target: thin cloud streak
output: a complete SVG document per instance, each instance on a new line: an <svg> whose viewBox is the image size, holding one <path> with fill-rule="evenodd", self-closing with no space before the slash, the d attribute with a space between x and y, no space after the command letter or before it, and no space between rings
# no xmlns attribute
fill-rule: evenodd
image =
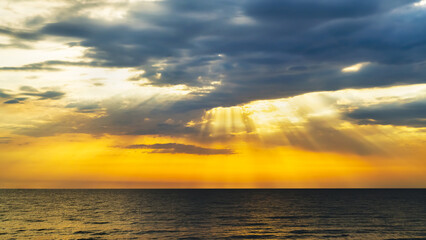
<svg viewBox="0 0 426 240"><path fill-rule="evenodd" d="M182 144L176 143L163 143L161 144L143 144L129 145L122 148L129 149L144 149L151 150L150 153L164 153L179 154L177 153L185 154L208 155L224 155L235 154L231 149L222 149L206 148L193 145Z"/></svg>

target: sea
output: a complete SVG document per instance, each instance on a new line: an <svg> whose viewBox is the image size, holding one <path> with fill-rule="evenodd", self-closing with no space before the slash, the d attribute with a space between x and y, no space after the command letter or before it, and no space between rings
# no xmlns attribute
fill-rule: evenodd
<svg viewBox="0 0 426 240"><path fill-rule="evenodd" d="M191 239L400 239L426 239L426 189L260 189L149 189L47 190L23 190L1 189L0 194L0 239Z"/></svg>

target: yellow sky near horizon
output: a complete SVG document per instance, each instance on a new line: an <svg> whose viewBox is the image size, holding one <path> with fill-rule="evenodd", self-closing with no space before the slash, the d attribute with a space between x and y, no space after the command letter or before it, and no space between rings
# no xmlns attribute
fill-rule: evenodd
<svg viewBox="0 0 426 240"><path fill-rule="evenodd" d="M1 163L2 175L0 176L1 188L166 188L171 187L194 188L223 188L257 187L266 188L272 187L287 188L315 188L322 187L335 188L380 187L421 187L426 179L424 174L425 168L421 160L425 151L415 154L389 157L377 155L367 156L326 152L310 152L299 148L278 146L266 148L246 143L232 144L236 154L224 155L206 155L153 153L140 149L124 149L120 147L132 143L144 144L176 141L178 139L170 139L159 137L138 137L130 139L126 136L105 136L97 138L84 134L66 134L57 136L37 138L22 138L9 145L7 150L0 153Z"/></svg>

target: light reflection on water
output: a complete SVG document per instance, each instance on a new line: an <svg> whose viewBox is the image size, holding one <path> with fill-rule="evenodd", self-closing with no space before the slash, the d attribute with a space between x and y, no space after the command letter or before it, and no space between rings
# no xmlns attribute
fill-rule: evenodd
<svg viewBox="0 0 426 240"><path fill-rule="evenodd" d="M426 239L426 190L0 190L0 239L189 239L370 239Z"/></svg>

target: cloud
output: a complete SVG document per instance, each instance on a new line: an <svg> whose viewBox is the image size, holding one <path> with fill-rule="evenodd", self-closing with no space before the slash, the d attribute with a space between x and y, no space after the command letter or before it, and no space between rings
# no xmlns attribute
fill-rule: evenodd
<svg viewBox="0 0 426 240"><path fill-rule="evenodd" d="M354 153L360 155L383 154L383 151L370 141L353 131L345 131L337 128L336 122L330 123L325 120L319 120L311 119L304 125L304 131L285 131L285 135L288 139L290 145L300 147L312 151L328 151L335 152Z"/></svg>
<svg viewBox="0 0 426 240"><path fill-rule="evenodd" d="M8 93L5 93L9 91L10 90L0 89L0 98L8 98L12 97L12 95Z"/></svg>
<svg viewBox="0 0 426 240"><path fill-rule="evenodd" d="M128 99L114 98L96 102L72 102L64 107L76 109L72 114L103 112L96 116L72 120L62 119L21 131L25 134L40 136L65 132L78 132L94 134L155 135L180 136L195 139L199 134L199 125L187 125L191 121L199 119L210 109L221 107L239 106L256 100L285 98L320 91L333 91L350 88L363 88L424 83L426 78L426 15L424 9L413 6L413 0L372 0L368 1L308 0L295 0L281 1L267 0L219 1L166 0L162 1L136 1L132 4L127 2L120 6L109 2L73 2L52 10L51 15L28 18L25 29L1 28L0 33L30 43L43 39L66 41L68 47L78 46L84 49L82 58L67 61L53 60L17 66L0 67L4 71L57 71L66 66L89 67L123 68L137 71L130 84L159 87L185 86L190 93L185 97L171 97L166 100L155 97L147 99ZM368 154L372 152L371 143L353 133L338 130L333 126L317 119L310 119L303 126L305 132L287 132L289 144L312 150L342 151ZM342 112L351 122L418 126L422 125L421 107L393 103L388 106L351 106L351 112ZM17 97L24 96L41 99L60 99L65 96L65 92L53 90L42 91L24 85L20 93L14 94L0 90L0 96L11 103L18 103ZM120 18L99 17L93 14L95 9L116 6L126 10ZM107 81L100 91L109 87Z"/></svg>
<svg viewBox="0 0 426 240"><path fill-rule="evenodd" d="M426 100L423 99L419 101L390 103L382 104L378 104L366 107L362 107L350 112L346 114L347 117L354 120L360 124L385 125L395 125L415 127L426 127Z"/></svg>
<svg viewBox="0 0 426 240"><path fill-rule="evenodd" d="M140 99L115 97L98 102L84 101L71 103L65 106L67 108L75 108L77 111L67 116L54 119L48 122L33 125L27 128L17 130L18 134L33 136L49 136L62 133L85 133L95 135L111 134L114 135L151 135L188 137L196 134L197 130L191 126L187 126L187 122L201 117L204 111L194 111L178 112L173 109L173 105L174 99L169 96L162 94ZM100 112L100 110L102 114L90 117L82 116L82 113Z"/></svg>
<svg viewBox="0 0 426 240"><path fill-rule="evenodd" d="M37 137L68 133L83 133L99 136L106 134L117 135L152 135L186 139L201 144L222 143L238 141L260 144L265 147L284 146L292 146L311 151L320 151L347 153L361 155L380 155L387 154L383 142L373 140L383 133L377 126L365 126L367 120L375 119L374 125L383 124L384 120L394 125L424 126L424 107L421 103L426 89L426 84L381 88L356 89L302 94L295 97L256 101L242 105L214 108L208 111L202 109L189 111L176 108L175 101L163 96L155 96L146 99L114 98L98 102L77 102L66 105L67 108L75 108L76 110L60 117L51 119L42 123L32 123L23 128L18 129L13 133ZM152 152L167 153L171 151L184 151L180 146L175 149L167 148L150 148L141 144L141 148L156 150ZM392 113L381 114L381 109L387 107ZM393 130L388 129L386 135L391 136ZM85 113L100 113L89 115ZM416 103L411 107L410 102ZM396 108L401 103L400 109Z"/></svg>
<svg viewBox="0 0 426 240"><path fill-rule="evenodd" d="M64 97L65 93L60 91L54 90L49 90L41 92L37 89L31 86L22 86L18 89L21 91L14 93L8 90L4 90L0 89L0 97L3 98L10 99L6 101L5 100L4 104L14 104L21 103L26 100L31 98L27 97L30 96L39 97L39 100L44 100L48 99L53 100L58 100ZM6 91L11 92L9 93L5 93Z"/></svg>
<svg viewBox="0 0 426 240"><path fill-rule="evenodd" d="M32 92L37 92L39 91L35 88L30 86L22 86L19 88L21 91Z"/></svg>
<svg viewBox="0 0 426 240"><path fill-rule="evenodd" d="M13 99L11 100L5 101L4 104L15 104L20 103L20 101L15 99Z"/></svg>
<svg viewBox="0 0 426 240"><path fill-rule="evenodd" d="M405 1L401 0L391 1L382 0L368 1L349 0L344 2L336 0L293 0L281 2L277 2L273 0L255 0L253 1L249 1L246 11L249 15L260 19L277 21L293 19L300 20L309 19L307 20L329 19L354 18L367 16L390 10L405 4L412 3L416 1Z"/></svg>
<svg viewBox="0 0 426 240"><path fill-rule="evenodd" d="M32 64L29 64L17 67L0 67L0 71L37 71L41 70L50 71L59 71L59 69L57 68L49 67L44 64L40 63L36 63Z"/></svg>
<svg viewBox="0 0 426 240"><path fill-rule="evenodd" d="M76 62L66 61L53 60L49 61L46 61L37 63L27 64L22 66L8 67L0 67L0 71L59 71L62 69L57 66L96 66L96 63L88 62Z"/></svg>
<svg viewBox="0 0 426 240"><path fill-rule="evenodd" d="M0 144L7 144L11 142L12 138L10 137L0 137Z"/></svg>
<svg viewBox="0 0 426 240"><path fill-rule="evenodd" d="M33 40L38 40L43 36L36 32L26 31L22 31L5 27L0 27L0 35L6 35L19 39L28 40L35 41Z"/></svg>
<svg viewBox="0 0 426 240"><path fill-rule="evenodd" d="M131 145L122 147L128 149L146 149L151 150L150 153L170 153L174 154L179 153L187 154L206 155L226 155L235 153L230 149L220 149L206 148L193 145L182 144L174 143L165 143L163 144L145 144Z"/></svg>
<svg viewBox="0 0 426 240"><path fill-rule="evenodd" d="M4 104L14 104L21 103L27 99L28 98L15 98L4 102Z"/></svg>
<svg viewBox="0 0 426 240"><path fill-rule="evenodd" d="M426 15L423 10L412 5L416 1L388 0L361 1L311 0L278 2L270 0L197 2L185 1L138 2L128 6L124 21L108 21L83 14L87 10L99 5L79 3L69 6L76 11L47 22L34 31L36 35L74 38L73 44L86 48L85 57L91 61L80 63L53 61L18 67L4 67L3 70L56 70L62 65L74 64L84 66L126 67L142 69L146 72L136 79L148 79L150 85L165 86L179 85L196 86L210 86L209 90L204 92L198 98L177 103L177 108L190 110L239 104L253 100L292 96L312 91L334 90L355 87L382 86L425 82L426 69L421 67L426 51L426 35L423 30L426 26ZM362 62L372 62L357 72L345 73L341 69ZM250 23L236 24L235 18L250 19ZM148 7L153 11L147 12Z"/></svg>
<svg viewBox="0 0 426 240"><path fill-rule="evenodd" d="M71 103L67 105L64 107L69 108L76 108L78 112L85 113L93 113L101 109L100 105L97 103Z"/></svg>
<svg viewBox="0 0 426 240"><path fill-rule="evenodd" d="M66 94L63 92L50 90L48 91L38 93L32 92L25 92L21 93L21 95L32 96L36 96L40 97L41 100L49 99L56 100L61 99Z"/></svg>

